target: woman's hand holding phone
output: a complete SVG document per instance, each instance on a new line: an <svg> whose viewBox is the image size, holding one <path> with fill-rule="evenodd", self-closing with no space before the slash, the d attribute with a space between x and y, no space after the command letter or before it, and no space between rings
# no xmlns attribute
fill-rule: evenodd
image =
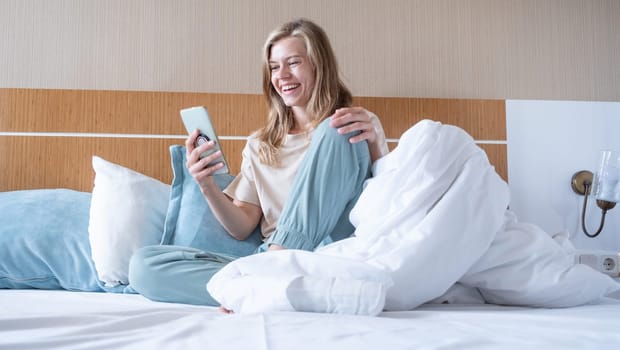
<svg viewBox="0 0 620 350"><path fill-rule="evenodd" d="M216 162L217 159L222 157L220 149L212 153L210 151L217 147L213 140L205 142L197 146L197 142L196 141L200 134L199 130L195 129L185 141L186 151L186 156L187 160L186 165L190 174L197 182L203 191L207 190L210 188L219 191L219 188L212 177L216 173L226 165L222 162ZM206 152L210 154L201 158L201 156Z"/></svg>
<svg viewBox="0 0 620 350"><path fill-rule="evenodd" d="M188 155L191 153L190 150L199 149L204 151L199 154L199 158L210 159L203 166L215 170L211 175L228 173L229 169L220 146L218 137L213 124L205 107L199 106L182 109L180 112L182 120L189 135L188 141L192 143L186 142L186 146L188 150ZM215 164L223 164L215 168ZM213 157L211 156L217 152L217 156Z"/></svg>

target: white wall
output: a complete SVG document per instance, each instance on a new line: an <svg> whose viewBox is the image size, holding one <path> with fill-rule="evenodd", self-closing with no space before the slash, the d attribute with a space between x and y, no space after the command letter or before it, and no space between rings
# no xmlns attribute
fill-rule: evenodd
<svg viewBox="0 0 620 350"><path fill-rule="evenodd" d="M531 100L508 100L506 105L508 153L508 172L512 196L511 207L517 214L521 221L533 222L552 234L567 228L572 235L575 246L582 249L620 250L620 205L608 212L604 230L596 239L588 238L582 233L580 220L583 197L575 194L570 187L571 176L577 171L584 169L596 172L600 149L620 149L620 102L535 101ZM590 197L586 220L590 234L597 229L600 221L600 210Z"/></svg>

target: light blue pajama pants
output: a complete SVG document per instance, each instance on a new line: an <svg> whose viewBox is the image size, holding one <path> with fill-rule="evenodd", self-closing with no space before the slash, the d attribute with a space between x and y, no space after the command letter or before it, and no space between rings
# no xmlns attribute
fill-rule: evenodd
<svg viewBox="0 0 620 350"><path fill-rule="evenodd" d="M256 250L263 253L269 244L278 244L290 249L314 250L321 242L341 239L349 236L355 230L348 219L349 213L362 191L363 182L370 174L370 159L367 142L352 144L347 140L354 134L340 135L335 128L330 127L328 118L320 124L314 132L311 142L299 169L275 231L267 241ZM130 287L151 300L192 304L217 306L219 304L207 293L206 284L210 278L235 257L212 253L189 247L159 245L140 248L131 258L129 270Z"/></svg>

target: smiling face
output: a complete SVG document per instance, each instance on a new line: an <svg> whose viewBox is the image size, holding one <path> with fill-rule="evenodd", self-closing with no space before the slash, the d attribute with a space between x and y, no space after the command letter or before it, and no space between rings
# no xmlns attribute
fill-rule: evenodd
<svg viewBox="0 0 620 350"><path fill-rule="evenodd" d="M270 50L269 61L269 67L271 74L271 83L276 91L282 99L286 106L293 108L294 111L299 109L306 110L307 105L312 95L315 80L314 75L314 68L308 57L306 48L302 40L296 37L286 37L274 43Z"/></svg>

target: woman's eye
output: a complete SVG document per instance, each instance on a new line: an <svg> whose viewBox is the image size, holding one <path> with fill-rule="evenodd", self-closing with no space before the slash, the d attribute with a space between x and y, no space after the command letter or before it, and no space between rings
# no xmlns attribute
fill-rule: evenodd
<svg viewBox="0 0 620 350"><path fill-rule="evenodd" d="M295 66L301 63L300 61L292 61L290 62L289 63L290 66Z"/></svg>
<svg viewBox="0 0 620 350"><path fill-rule="evenodd" d="M278 66L270 66L270 69L272 72L278 69Z"/></svg>

